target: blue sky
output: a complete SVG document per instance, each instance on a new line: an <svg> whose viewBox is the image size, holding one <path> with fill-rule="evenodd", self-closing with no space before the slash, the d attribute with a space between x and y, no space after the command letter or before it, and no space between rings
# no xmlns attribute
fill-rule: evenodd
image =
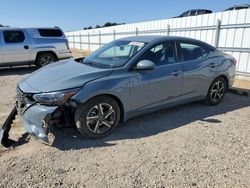
<svg viewBox="0 0 250 188"><path fill-rule="evenodd" d="M117 0L86 0L88 1L80 0L1 0L1 9L0 24L16 27L57 26L61 27L65 31L79 30L87 26L96 26L97 24L101 25L107 22L130 23L142 21L161 19L168 18L178 15L188 9L201 8L211 9L212 11L217 12L236 4L250 3L250 0L170 0L172 1L164 0L125 0L121 1Z"/></svg>

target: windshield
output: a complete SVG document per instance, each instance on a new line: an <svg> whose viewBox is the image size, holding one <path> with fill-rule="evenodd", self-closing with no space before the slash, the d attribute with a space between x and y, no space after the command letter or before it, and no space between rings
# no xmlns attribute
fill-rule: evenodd
<svg viewBox="0 0 250 188"><path fill-rule="evenodd" d="M133 56L137 53L145 46L145 42L127 41L117 40L105 45L85 58L86 59L83 59L82 63L87 64L91 66L106 67L120 67L127 63Z"/></svg>

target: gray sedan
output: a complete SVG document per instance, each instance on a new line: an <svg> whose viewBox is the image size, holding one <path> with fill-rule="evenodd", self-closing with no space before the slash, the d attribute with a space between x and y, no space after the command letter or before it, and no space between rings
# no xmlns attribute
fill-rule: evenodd
<svg viewBox="0 0 250 188"><path fill-rule="evenodd" d="M76 60L72 59L62 61L48 65L38 70L20 82L17 87L17 107L19 115L22 117L23 123L27 131L41 139L47 142L47 134L53 126L67 122L68 125L75 125L82 134L88 137L95 138L99 138L107 135L117 126L119 122L123 122L133 117L177 105L194 101L202 100L211 105L216 105L220 103L229 87L233 84L235 76L235 70L236 60L232 57L203 42L192 39L179 37L157 36L139 36L116 40L102 47L85 58Z"/></svg>

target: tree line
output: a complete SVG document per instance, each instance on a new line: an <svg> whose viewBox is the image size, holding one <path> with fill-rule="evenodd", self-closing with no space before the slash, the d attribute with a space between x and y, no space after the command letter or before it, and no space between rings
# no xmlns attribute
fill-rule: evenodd
<svg viewBox="0 0 250 188"><path fill-rule="evenodd" d="M8 26L7 26L0 24L0 27L10 27Z"/></svg>
<svg viewBox="0 0 250 188"><path fill-rule="evenodd" d="M116 23L108 22L103 25L97 25L94 27L90 26L88 27L84 27L83 30L85 30L97 28L110 27L111 26L122 25L126 23Z"/></svg>

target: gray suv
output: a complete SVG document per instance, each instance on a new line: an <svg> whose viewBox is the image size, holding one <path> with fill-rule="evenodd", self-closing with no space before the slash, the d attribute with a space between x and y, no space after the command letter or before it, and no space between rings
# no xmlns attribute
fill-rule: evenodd
<svg viewBox="0 0 250 188"><path fill-rule="evenodd" d="M65 36L61 29L57 28L25 28L27 29L17 28L4 27L0 29L0 67L7 66L13 66L24 65L35 64L39 67L41 67L55 61L72 57L70 50L69 51L68 41Z"/></svg>

